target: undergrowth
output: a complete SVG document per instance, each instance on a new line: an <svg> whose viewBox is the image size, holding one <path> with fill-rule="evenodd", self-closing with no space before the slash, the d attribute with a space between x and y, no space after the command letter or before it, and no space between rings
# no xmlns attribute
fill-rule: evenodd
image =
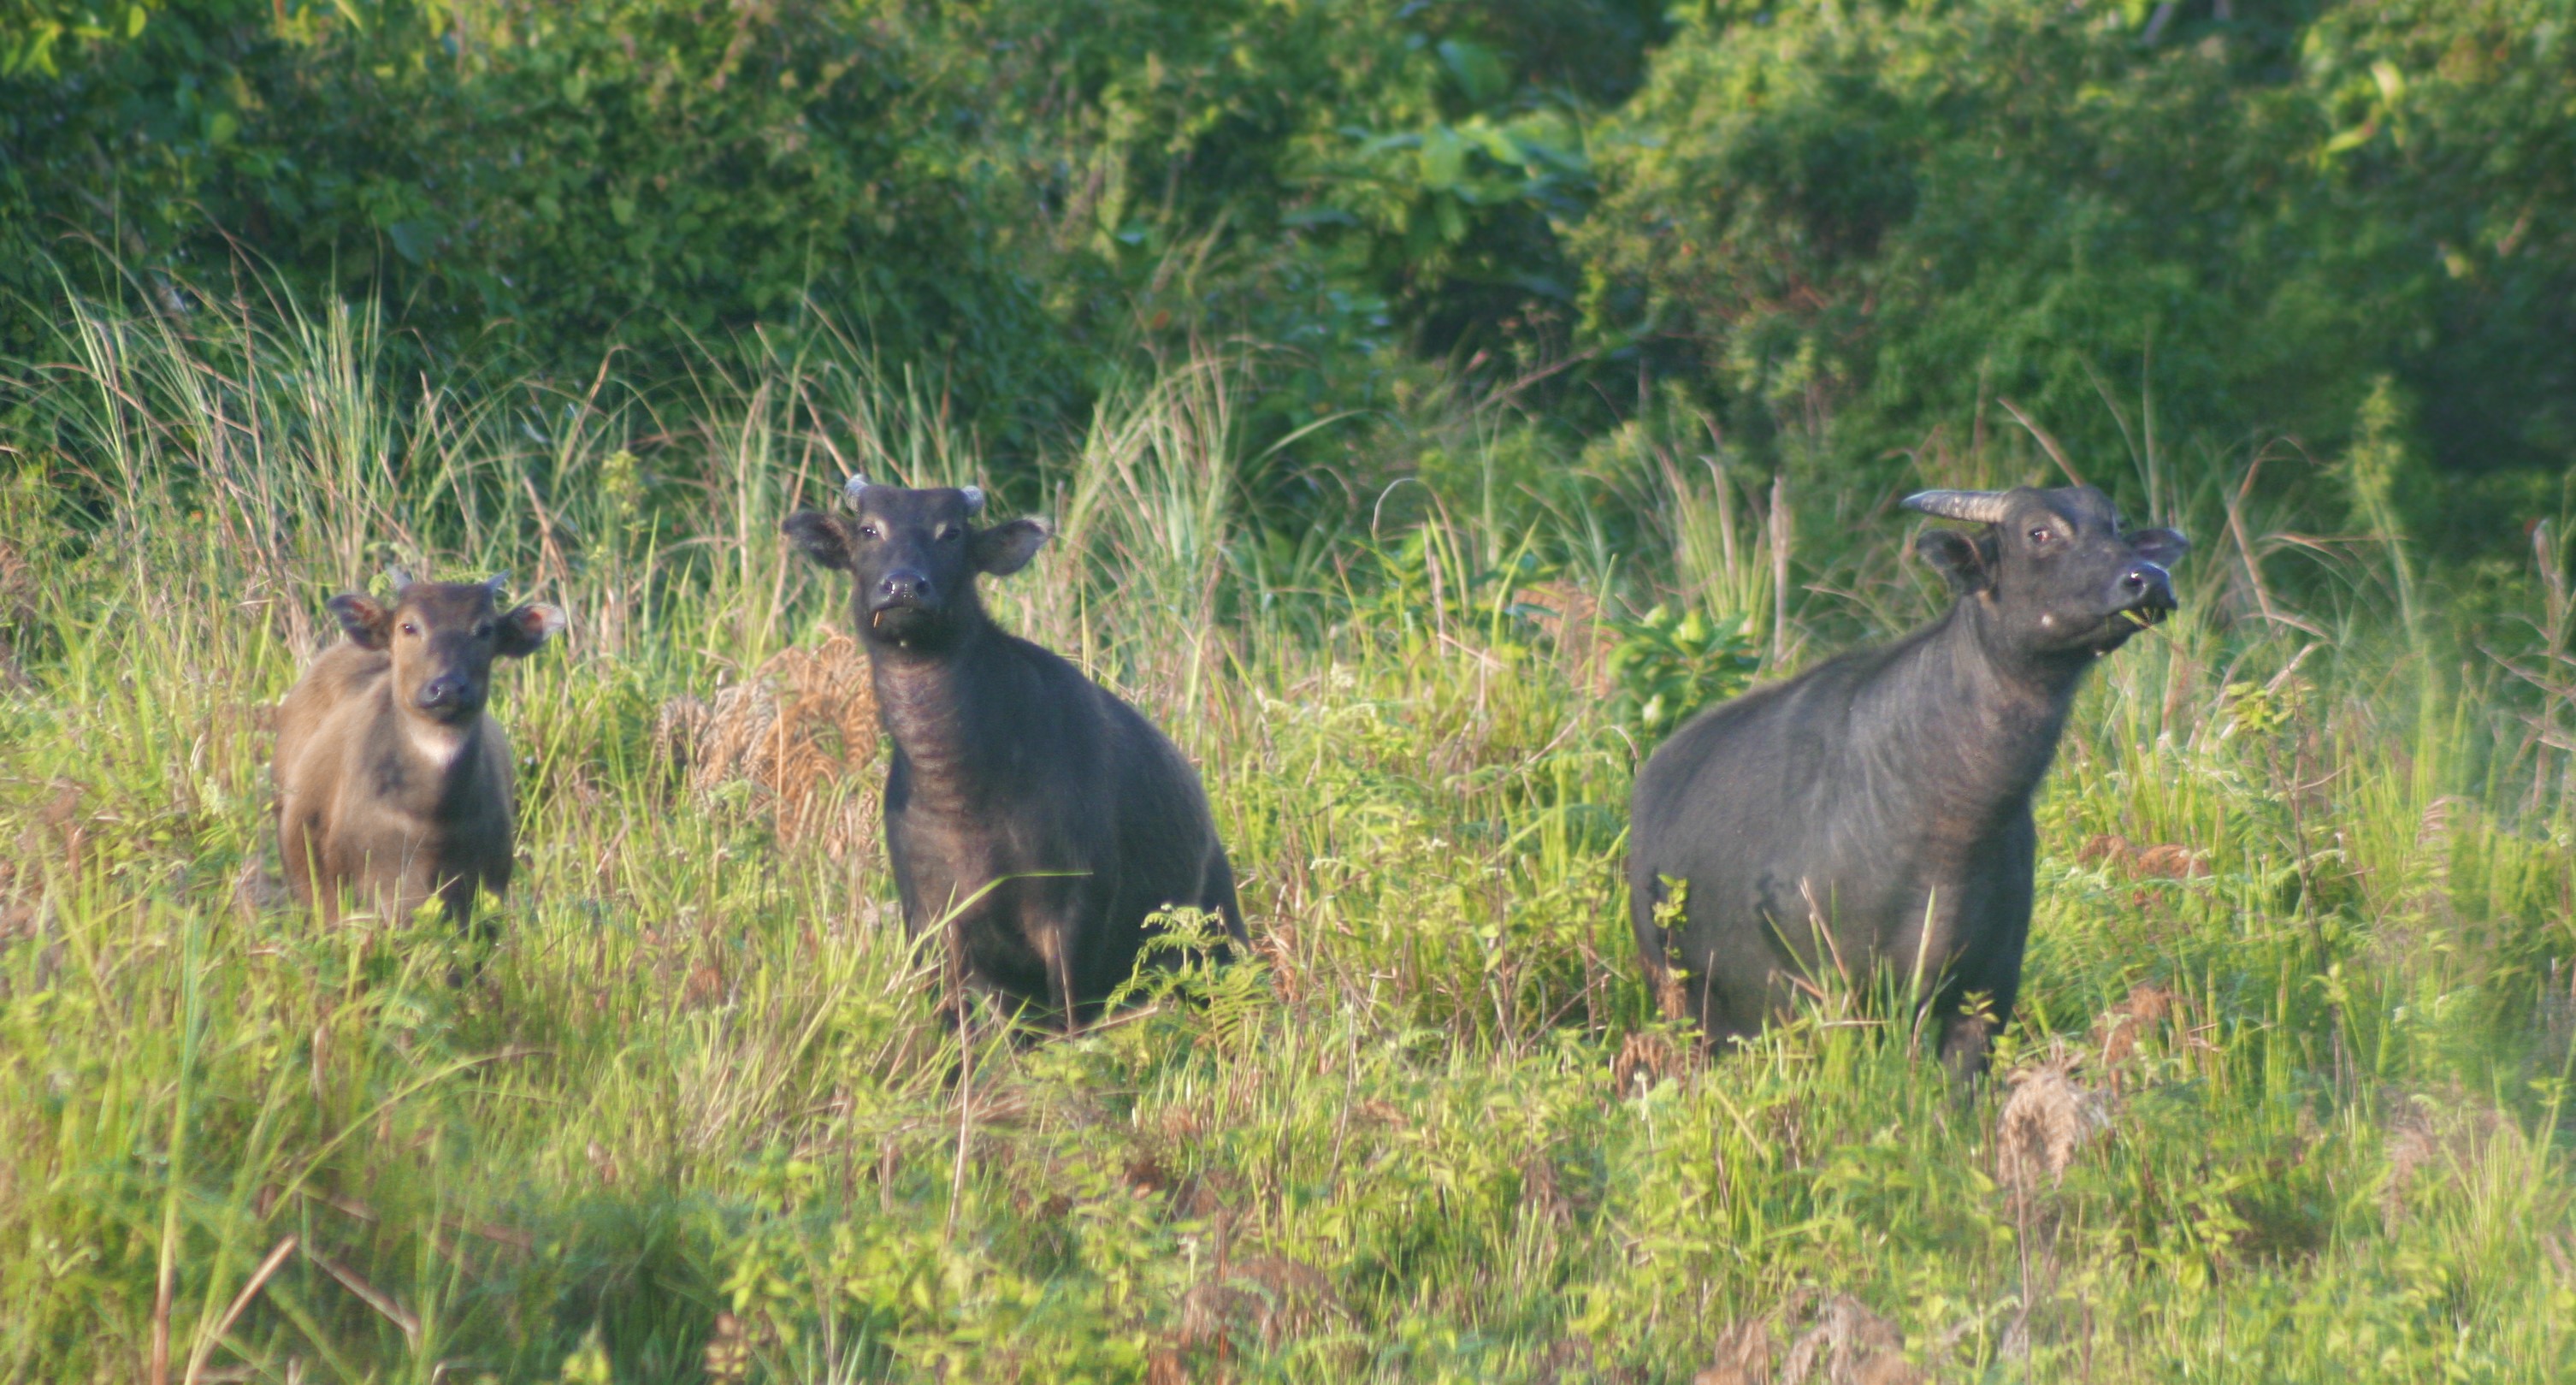
<svg viewBox="0 0 2576 1385"><path fill-rule="evenodd" d="M2181 619L2105 663L2084 696L2046 794L2030 981L1989 1083L1957 1087L1865 979L1824 989L1793 1024L1715 1060L1660 1015L1637 970L1617 868L1646 698L1779 675L1843 635L1931 610L1883 516L1777 591L1757 495L1719 505L1665 470L1698 570L1653 553L1585 567L1581 537L1449 522L1298 546L1240 530L1226 372L1205 362L1130 393L1050 464L1063 540L994 597L1003 622L1072 655L1155 714L1200 765L1242 882L1256 955L1072 1039L1032 1040L990 1010L942 1023L934 962L904 941L872 829L874 744L825 736L825 769L792 775L693 768L671 729L827 640L835 595L788 562L775 522L861 462L923 482L964 479L971 457L897 390L817 403L793 361L680 425L558 396L390 399L363 319L334 317L202 340L165 321L88 317L62 361L18 381L23 439L0 533L0 1377L13 1381L1474 1380L2556 1380L2576 1371L2576 1223L2568 1177L2575 884L2555 697L2388 619L2385 558L2343 548L2304 586L2284 579L2286 520L2233 513L2225 488L2160 498L2197 537ZM496 707L521 753L523 867L488 951L417 920L322 931L275 891L268 712L325 632L319 601L392 557L441 578L504 569L575 616L568 638L502 675ZM1729 589L1760 593L1754 609L1705 609L1721 665L1694 675L1666 617ZM2562 647L2543 582L2537 681ZM777 684L770 717L820 695Z"/></svg>

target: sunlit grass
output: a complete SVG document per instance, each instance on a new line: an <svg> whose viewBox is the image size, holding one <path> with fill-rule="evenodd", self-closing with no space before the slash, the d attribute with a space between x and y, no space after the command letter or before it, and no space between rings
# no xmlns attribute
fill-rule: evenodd
<svg viewBox="0 0 2576 1385"><path fill-rule="evenodd" d="M160 322L91 321L84 357L33 382L53 471L10 490L0 542L34 574L0 714L0 1374L13 1381L127 1380L211 1380L1686 1380L1766 1333L1775 1380L1799 1350L1842 1378L1902 1379L1869 1336L1942 1380L2556 1380L2576 1370L2567 1072L2576 1025L2570 825L2474 677L2436 687L2386 669L2431 656L2334 602L2303 617L2339 638L2220 616L2223 551L2183 572L2193 609L2107 663L2084 697L2047 796L2030 985L1998 1067L2067 1073L2084 1139L2049 1177L2015 1179L1995 1147L2009 1081L1957 1089L1865 979L1830 987L1799 1022L1713 1062L1659 1021L1635 968L1617 873L1634 745L1584 656L1461 575L1549 543L1455 526L1414 551L1448 563L1437 600L1380 550L1266 568L1228 518L1228 384L1214 364L1144 389L1055 461L1070 511L1064 543L995 595L1002 619L1072 653L1156 714L1203 767L1259 946L1251 969L1069 1041L1017 1040L989 1013L961 1035L937 1017L937 969L904 942L875 856L780 843L758 785L694 792L654 748L663 703L712 691L830 625L833 595L785 561L777 517L826 496L850 461L956 480L902 389L805 361L709 390L686 425L535 388L396 409L369 380L365 322L333 317L210 345ZM324 932L273 898L265 714L320 635L319 599L391 555L438 576L504 569L576 614L570 639L501 675L498 708L522 755L524 867L488 956L427 923ZM1691 586L1774 598L1751 518L1694 499ZM1830 559L1883 604L1904 593L1890 532ZM1667 560L1637 555L1633 596Z"/></svg>

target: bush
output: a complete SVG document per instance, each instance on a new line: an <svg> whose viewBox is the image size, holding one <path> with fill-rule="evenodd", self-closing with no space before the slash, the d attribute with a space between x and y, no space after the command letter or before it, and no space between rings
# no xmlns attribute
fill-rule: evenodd
<svg viewBox="0 0 2576 1385"><path fill-rule="evenodd" d="M2454 473L2562 465L2576 447L2569 431L2576 259L2567 123L2527 126L2513 112L2563 108L2576 93L2564 4L2546 0L2321 6L2237 5L2227 21L2198 6L2070 6L2046 0L1947 5L1705 5L1687 20L1598 152L1604 195L1576 242L1592 273L1586 306L1599 327L1685 340L1733 436L1752 445L1879 473L1939 428L1955 443L2007 397L2066 438L2095 475L2123 470L2158 439L2287 434L2324 450L2340 446L2375 371L2444 404L2425 421L2427 451Z"/></svg>
<svg viewBox="0 0 2576 1385"><path fill-rule="evenodd" d="M1573 278L1552 236L1589 187L1577 116L1634 83L1655 7L1632 0L1540 0L1513 6L1180 4L1151 0L940 6L893 0L581 0L558 6L185 0L98 17L67 0L17 0L31 36L0 52L0 195L15 306L0 312L0 350L41 351L61 293L53 258L93 292L117 282L168 310L186 311L199 280L217 297L241 255L276 268L303 294L379 298L420 357L483 362L503 349L542 369L584 378L615 348L676 374L696 343L840 328L933 383L954 416L1023 453L1148 351L1210 326L1292 348L1327 378L1277 434L1366 395L1384 345L1415 341L1436 352L1550 316L1563 326Z"/></svg>
<svg viewBox="0 0 2576 1385"><path fill-rule="evenodd" d="M1644 743L1662 739L1696 712L1744 692L1761 663L1760 650L1744 616L1734 614L1711 621L1695 608L1679 614L1659 603L1634 620L1607 622L1618 637L1607 664L1617 687L1621 718L1640 730Z"/></svg>

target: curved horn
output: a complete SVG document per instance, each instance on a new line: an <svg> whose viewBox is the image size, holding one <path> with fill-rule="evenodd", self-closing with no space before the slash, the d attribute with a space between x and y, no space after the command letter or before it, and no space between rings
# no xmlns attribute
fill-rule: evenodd
<svg viewBox="0 0 2576 1385"><path fill-rule="evenodd" d="M842 494L855 503L861 492L870 484L863 475L853 474L847 477Z"/></svg>
<svg viewBox="0 0 2576 1385"><path fill-rule="evenodd" d="M2001 523L2006 517L2004 493L1991 491L1930 490L1909 495L1901 502L1904 507L1938 517L1981 523Z"/></svg>
<svg viewBox="0 0 2576 1385"><path fill-rule="evenodd" d="M965 509L970 516L980 514L985 504L985 493L979 486L968 485L961 488Z"/></svg>
<svg viewBox="0 0 2576 1385"><path fill-rule="evenodd" d="M398 566L391 566L384 570L384 574L392 589L393 594L398 597L415 582L408 571Z"/></svg>

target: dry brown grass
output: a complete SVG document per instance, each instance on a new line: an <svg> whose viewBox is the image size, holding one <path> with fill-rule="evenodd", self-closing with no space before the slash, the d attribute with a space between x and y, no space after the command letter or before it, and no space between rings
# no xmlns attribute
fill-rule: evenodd
<svg viewBox="0 0 2576 1385"><path fill-rule="evenodd" d="M2019 1198L2028 1198L2044 1179L2053 1189L2085 1145L2110 1125L2106 1098L2076 1083L2071 1075L2078 1058L2072 1051L2060 1051L2043 1062L2011 1072L2004 1077L2011 1090L1998 1119L1996 1149L1998 1180Z"/></svg>
<svg viewBox="0 0 2576 1385"><path fill-rule="evenodd" d="M1714 1364L1693 1376L1693 1385L1807 1385L1820 1379L1826 1385L1918 1385L1928 1377L1905 1357L1902 1331L1849 1294L1801 1289L1793 1291L1771 1315L1739 1321L1720 1335Z"/></svg>
<svg viewBox="0 0 2576 1385"><path fill-rule="evenodd" d="M0 538L0 687L26 688L33 685L22 668L15 632L33 630L39 617L35 604L37 589L34 568L19 549L6 540Z"/></svg>
<svg viewBox="0 0 2576 1385"><path fill-rule="evenodd" d="M1623 1098L1637 1095L1668 1078L1678 1080L1690 1069L1691 1055L1664 1033L1641 1029L1626 1035L1612 1065L1612 1086L1615 1094Z"/></svg>
<svg viewBox="0 0 2576 1385"><path fill-rule="evenodd" d="M2454 1183L2470 1178L2492 1143L2511 1129L2501 1112L2455 1088L2441 1094L2415 1093L2391 1102L2387 1123L2388 1172L2379 1192L2379 1208L2386 1223L2392 1227L2410 1216L2428 1184Z"/></svg>
<svg viewBox="0 0 2576 1385"><path fill-rule="evenodd" d="M2106 863L2127 877L2146 879L2181 879L2207 877L2213 872L2207 854L2174 842L2139 846L2116 834L2099 834L2088 839L2078 853L2078 860L2087 864Z"/></svg>
<svg viewBox="0 0 2576 1385"><path fill-rule="evenodd" d="M1531 620L1555 646L1559 659L1576 684L1595 697L1606 697L1613 688L1608 659L1618 635L1605 624L1597 595L1565 580L1532 584L1518 590L1519 603L1531 608Z"/></svg>
<svg viewBox="0 0 2576 1385"><path fill-rule="evenodd" d="M1283 1256L1262 1255L1220 1265L1214 1274L1182 1295L1176 1344L1184 1351L1215 1351L1221 1358L1240 1350L1236 1342L1258 1340L1265 1349L1275 1350L1283 1341L1310 1334L1344 1314L1343 1306L1325 1273L1310 1264Z"/></svg>
<svg viewBox="0 0 2576 1385"><path fill-rule="evenodd" d="M836 862L873 848L878 807L872 784L880 734L866 656L852 637L836 632L815 648L788 648L766 661L746 681L720 690L710 702L685 696L665 703L656 726L656 748L685 771L690 791L705 796L737 780L755 785L781 843L816 842Z"/></svg>
<svg viewBox="0 0 2576 1385"><path fill-rule="evenodd" d="M2151 984L2136 985L2122 1003L2096 1016L2092 1027L2101 1066L2114 1071L2136 1055L2142 1042L2174 1015L2178 1002L2172 992Z"/></svg>
<svg viewBox="0 0 2576 1385"><path fill-rule="evenodd" d="M1693 1376L1693 1385L1761 1385L1769 1380L1775 1352L1771 1323L1760 1317L1735 1323L1719 1335L1714 1364Z"/></svg>
<svg viewBox="0 0 2576 1385"><path fill-rule="evenodd" d="M1687 975L1681 968L1668 964L1661 966L1650 966L1647 978L1659 1012L1665 1019L1678 1023L1687 1022L1692 1019L1685 979Z"/></svg>

